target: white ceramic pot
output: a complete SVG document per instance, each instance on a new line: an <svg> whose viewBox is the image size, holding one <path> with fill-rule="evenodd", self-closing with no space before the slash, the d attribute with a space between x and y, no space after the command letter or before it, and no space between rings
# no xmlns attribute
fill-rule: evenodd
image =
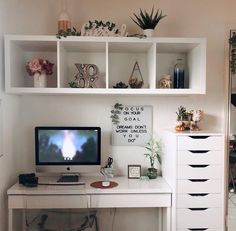
<svg viewBox="0 0 236 231"><path fill-rule="evenodd" d="M33 77L34 79L34 87L37 88L42 88L46 87L46 75L45 73L39 74L41 73L35 73Z"/></svg>
<svg viewBox="0 0 236 231"><path fill-rule="evenodd" d="M144 30L143 31L144 35L146 35L148 37L152 37L153 35L154 30L152 29L146 29Z"/></svg>

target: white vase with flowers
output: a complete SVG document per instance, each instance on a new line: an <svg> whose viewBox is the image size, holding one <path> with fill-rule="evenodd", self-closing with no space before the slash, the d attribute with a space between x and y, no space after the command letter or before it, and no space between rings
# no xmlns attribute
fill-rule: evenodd
<svg viewBox="0 0 236 231"><path fill-rule="evenodd" d="M29 75L34 77L34 87L40 88L48 86L47 85L47 81L46 76L48 75L52 75L53 73L53 65L55 65L47 60L39 58L37 58L30 60L26 65L26 69Z"/></svg>

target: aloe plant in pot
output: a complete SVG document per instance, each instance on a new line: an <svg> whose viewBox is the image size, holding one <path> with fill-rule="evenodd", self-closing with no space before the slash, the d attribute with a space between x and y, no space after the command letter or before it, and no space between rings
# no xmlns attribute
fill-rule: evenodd
<svg viewBox="0 0 236 231"><path fill-rule="evenodd" d="M135 24L136 23L142 30L143 28L144 35L145 33L147 37L151 37L153 31L161 19L162 19L167 16L165 15L163 15L161 10L157 9L154 13L154 8L153 6L151 13L149 13L145 10L140 9L139 15L133 13L135 18L131 18Z"/></svg>
<svg viewBox="0 0 236 231"><path fill-rule="evenodd" d="M147 143L145 147L146 151L148 151L144 154L148 159L149 157L150 163L150 168L148 168L147 177L148 175L149 179L153 179L157 178L158 172L158 171L155 167L156 160L161 166L161 161L162 149L161 142L156 140L153 136L152 136Z"/></svg>

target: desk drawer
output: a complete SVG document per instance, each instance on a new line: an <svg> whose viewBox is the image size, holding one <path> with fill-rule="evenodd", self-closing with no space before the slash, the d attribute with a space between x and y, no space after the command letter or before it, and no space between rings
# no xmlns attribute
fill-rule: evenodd
<svg viewBox="0 0 236 231"><path fill-rule="evenodd" d="M221 194L216 194L200 193L202 194L197 193L194 193L190 194L177 194L177 207L180 208L196 208L203 207L214 208L218 207L219 208L223 206L223 195Z"/></svg>
<svg viewBox="0 0 236 231"><path fill-rule="evenodd" d="M197 150L187 150L185 151L178 151L177 161L178 165L191 164L222 164L223 160L223 151L205 150L195 151Z"/></svg>
<svg viewBox="0 0 236 231"><path fill-rule="evenodd" d="M9 196L9 208L13 207L14 208L36 209L40 208L44 209L45 208L75 208L86 208L90 207L90 196L84 195L44 195L46 196L40 195L33 195L21 196L17 195L19 196Z"/></svg>
<svg viewBox="0 0 236 231"><path fill-rule="evenodd" d="M222 176L222 166L218 165L209 165L197 164L199 165L194 165L178 166L177 179L216 179L220 179Z"/></svg>
<svg viewBox="0 0 236 231"><path fill-rule="evenodd" d="M207 136L184 136L178 137L178 144L177 149L180 150L222 150L223 148L223 141L222 136L209 136L205 135Z"/></svg>
<svg viewBox="0 0 236 231"><path fill-rule="evenodd" d="M185 228L213 228L218 229L222 227L223 220L222 216L222 212L220 208L208 208L204 210L199 210L181 209L177 209L177 227L178 229Z"/></svg>
<svg viewBox="0 0 236 231"><path fill-rule="evenodd" d="M221 193L222 188L222 184L221 180L210 179L208 180L203 181L185 180L178 180L177 183L177 192L180 193ZM200 178L199 180L201 180Z"/></svg>
<svg viewBox="0 0 236 231"><path fill-rule="evenodd" d="M91 195L91 207L94 208L108 208L117 207L115 208L122 207L130 208L135 207L170 207L171 205L171 195L169 194L105 194L101 195L97 194L98 195Z"/></svg>

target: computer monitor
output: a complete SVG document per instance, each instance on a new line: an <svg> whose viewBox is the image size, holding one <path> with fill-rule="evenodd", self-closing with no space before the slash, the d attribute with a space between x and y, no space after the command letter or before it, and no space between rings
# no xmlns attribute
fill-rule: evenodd
<svg viewBox="0 0 236 231"><path fill-rule="evenodd" d="M101 127L35 127L35 136L36 172L44 172L48 173L53 172L64 174L62 173L92 173L99 172L101 161Z"/></svg>

